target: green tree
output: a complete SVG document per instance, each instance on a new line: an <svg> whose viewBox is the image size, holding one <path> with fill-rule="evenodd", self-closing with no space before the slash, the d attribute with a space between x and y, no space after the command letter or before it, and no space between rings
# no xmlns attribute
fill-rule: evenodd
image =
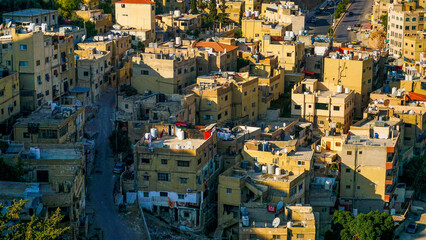
<svg viewBox="0 0 426 240"><path fill-rule="evenodd" d="M138 93L136 89L130 85L124 84L120 86L120 92L125 94L127 97L135 95Z"/></svg>
<svg viewBox="0 0 426 240"><path fill-rule="evenodd" d="M81 2L81 0L55 0L56 2L59 6L61 10L62 14L65 18L70 18L73 10L76 10Z"/></svg>
<svg viewBox="0 0 426 240"><path fill-rule="evenodd" d="M391 215L376 210L368 213L369 214L361 214L356 217L353 216L352 213L345 211L336 211L333 216L331 231L327 231L325 238L332 240L351 240L355 239L360 240L382 240L393 239L394 233L394 223Z"/></svg>
<svg viewBox="0 0 426 240"><path fill-rule="evenodd" d="M216 22L218 17L217 8L216 0L210 0L208 5L209 15L209 20L213 22Z"/></svg>
<svg viewBox="0 0 426 240"><path fill-rule="evenodd" d="M190 6L191 14L198 14L197 1L195 0L191 0L190 2Z"/></svg>
<svg viewBox="0 0 426 240"><path fill-rule="evenodd" d="M221 13L219 15L219 21L222 25L226 22L227 18L226 10L228 7L226 5L226 0L221 0L221 4L220 7Z"/></svg>
<svg viewBox="0 0 426 240"><path fill-rule="evenodd" d="M119 130L114 129L109 137L109 142L112 152L115 154L127 152L131 150L131 144L126 132L125 132L120 128L117 129ZM116 140L117 138L117 142Z"/></svg>
<svg viewBox="0 0 426 240"><path fill-rule="evenodd" d="M379 16L381 17L379 18L381 22L381 23L383 26L385 31L387 31L388 19L388 14L384 14L386 15Z"/></svg>
<svg viewBox="0 0 426 240"><path fill-rule="evenodd" d="M234 31L234 37L237 38L242 38L242 32L241 28L236 28Z"/></svg>
<svg viewBox="0 0 426 240"><path fill-rule="evenodd" d="M24 173L22 165L19 162L17 166L11 166L5 163L3 159L0 159L0 181L16 181L18 182L23 180L22 177Z"/></svg>
<svg viewBox="0 0 426 240"><path fill-rule="evenodd" d="M6 211L3 211L5 207L0 203L0 239L18 240L22 239L29 240L46 240L57 239L63 235L67 231L70 227L62 228L58 226L63 217L60 213L59 207L53 214L51 214L48 218L44 219L38 217L34 215L32 216L30 221L20 221L20 213L25 205L26 201L22 200L17 201L15 199L10 207L6 207Z"/></svg>
<svg viewBox="0 0 426 240"><path fill-rule="evenodd" d="M422 190L426 189L426 155L422 155L424 156L417 156L412 159L409 163L405 165L403 171L403 175L401 179L404 183L406 183L408 187L414 190L416 195L420 194Z"/></svg>

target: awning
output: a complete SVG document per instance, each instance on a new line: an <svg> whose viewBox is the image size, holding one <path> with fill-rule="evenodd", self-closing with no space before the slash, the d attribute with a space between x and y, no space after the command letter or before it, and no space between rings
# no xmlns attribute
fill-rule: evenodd
<svg viewBox="0 0 426 240"><path fill-rule="evenodd" d="M426 95L416 93L412 92L408 92L406 99L406 100L417 101L425 101L426 103Z"/></svg>
<svg viewBox="0 0 426 240"><path fill-rule="evenodd" d="M71 92L69 93L86 93L90 91L90 88L80 87L75 87L69 91Z"/></svg>
<svg viewBox="0 0 426 240"><path fill-rule="evenodd" d="M310 75L314 75L315 73L315 72L304 70L302 72Z"/></svg>

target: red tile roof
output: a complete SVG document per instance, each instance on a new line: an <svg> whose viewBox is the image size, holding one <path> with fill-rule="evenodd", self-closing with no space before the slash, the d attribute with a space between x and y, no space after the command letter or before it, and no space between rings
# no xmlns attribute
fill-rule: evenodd
<svg viewBox="0 0 426 240"><path fill-rule="evenodd" d="M216 52L225 52L225 48L227 52L234 50L238 48L238 46L234 46L220 43L214 42L208 42L202 41L197 43L196 42L196 47L200 47L211 48Z"/></svg>
<svg viewBox="0 0 426 240"><path fill-rule="evenodd" d="M412 92L408 92L407 97L406 95L406 100L409 101L409 100L416 101L426 101L426 95L421 94Z"/></svg>
<svg viewBox="0 0 426 240"><path fill-rule="evenodd" d="M148 0L123 0L115 2L115 3L132 4L155 4L155 2Z"/></svg>

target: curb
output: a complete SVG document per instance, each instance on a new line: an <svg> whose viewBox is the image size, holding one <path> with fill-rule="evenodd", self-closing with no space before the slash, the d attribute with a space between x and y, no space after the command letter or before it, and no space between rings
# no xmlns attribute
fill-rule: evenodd
<svg viewBox="0 0 426 240"><path fill-rule="evenodd" d="M334 34L337 28L346 15L347 15L348 11L352 5L352 0L348 5L345 11L342 16L338 19L336 24L335 25L333 29L333 34Z"/></svg>

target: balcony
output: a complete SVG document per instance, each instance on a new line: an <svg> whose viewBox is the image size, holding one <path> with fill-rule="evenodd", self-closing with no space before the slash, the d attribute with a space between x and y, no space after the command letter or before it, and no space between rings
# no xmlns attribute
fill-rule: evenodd
<svg viewBox="0 0 426 240"><path fill-rule="evenodd" d="M393 176L386 176L385 183L385 185L391 185L395 182L394 181L395 176L391 175Z"/></svg>

